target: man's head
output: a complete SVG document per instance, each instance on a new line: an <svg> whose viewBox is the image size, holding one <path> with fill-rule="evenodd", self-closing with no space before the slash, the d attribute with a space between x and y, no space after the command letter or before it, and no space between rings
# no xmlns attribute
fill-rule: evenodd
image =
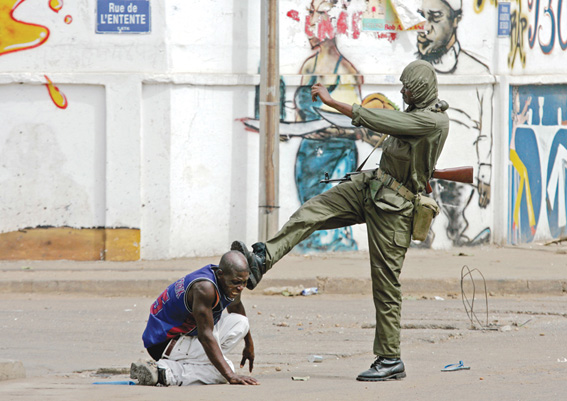
<svg viewBox="0 0 567 401"><path fill-rule="evenodd" d="M437 61L452 47L456 40L456 31L462 15L462 0L422 0L422 7L417 11L426 19L425 26L425 30L418 33L417 41L418 53L418 58L434 63Z"/></svg>
<svg viewBox="0 0 567 401"><path fill-rule="evenodd" d="M403 86L401 92L405 103L409 105L410 109L417 108L424 108L430 105L437 100L438 93L437 84L437 79L435 71L431 64L422 60L415 60L406 66L400 77Z"/></svg>
<svg viewBox="0 0 567 401"><path fill-rule="evenodd" d="M218 268L215 273L219 284L223 292L230 298L234 298L240 295L240 294L246 286L249 275L248 264L246 258L241 252L235 251L229 251L222 256Z"/></svg>

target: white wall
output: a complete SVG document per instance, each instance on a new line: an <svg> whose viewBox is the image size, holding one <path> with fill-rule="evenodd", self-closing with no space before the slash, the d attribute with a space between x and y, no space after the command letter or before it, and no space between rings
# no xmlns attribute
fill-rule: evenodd
<svg viewBox="0 0 567 401"><path fill-rule="evenodd" d="M215 1L211 0L151 2L151 32L146 34L95 34L96 0L67 2L59 13L52 12L45 1L25 0L13 15L19 20L49 28L49 38L41 46L0 55L0 143L2 192L0 196L0 233L41 226L141 228L141 257L150 259L219 254L236 238L252 243L258 238L258 133L246 131L242 119L254 117L255 86L259 84L260 42L260 0ZM488 1L478 13L465 1L457 36L462 48L488 66L489 72L466 69L456 74L439 74L440 96L461 112L462 124L454 124L438 168L472 164L477 177L481 163L492 163L490 203L479 206L478 183L459 189L462 221L454 223L466 228L456 240L448 234L450 205L434 224L435 238L425 245L440 249L469 243L487 227L492 242L506 242L509 210L507 187L509 118L508 86L538 83L559 84L566 81L563 75L565 56L556 27L554 47L545 54L541 47L551 39L550 20L543 12L544 5L535 1L531 10L526 0L521 7L528 27L535 24L535 7L540 7L537 38L530 49L527 27L522 45L512 58L511 39L496 37L497 8ZM353 0L348 7L348 33L337 35L337 46L364 79L360 94L383 93L401 107L399 75L405 64L415 59L417 32L398 32L393 38L363 31L355 39L351 18L365 2ZM316 50L311 49L304 30L309 0L279 1L280 43L280 72L286 85L287 122L295 121L294 94L301 82L300 67ZM280 224L300 205L295 180L295 161L301 138L280 142ZM59 110L48 96L44 74L66 95L69 107ZM360 249L367 249L364 225L352 231ZM356 140L359 162L371 150L368 144ZM491 146L489 153L477 151L479 143ZM478 93L485 98L481 120ZM65 14L74 17L71 25L63 22ZM299 22L287 15L296 10ZM512 2L513 11L518 9L518 2ZM482 121L482 129L472 127Z"/></svg>

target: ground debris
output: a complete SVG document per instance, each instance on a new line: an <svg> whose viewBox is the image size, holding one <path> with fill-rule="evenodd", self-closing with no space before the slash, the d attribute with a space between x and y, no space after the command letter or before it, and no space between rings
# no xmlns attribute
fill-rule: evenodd
<svg viewBox="0 0 567 401"><path fill-rule="evenodd" d="M270 287L263 290L263 294L266 295L275 295L292 296L296 296L301 295L301 293L304 289L304 285L301 285L297 286L292 286Z"/></svg>
<svg viewBox="0 0 567 401"><path fill-rule="evenodd" d="M562 237L555 239L551 241L549 241L543 244L546 246L553 244L559 244L564 241L567 241L567 236L562 236Z"/></svg>
<svg viewBox="0 0 567 401"><path fill-rule="evenodd" d="M128 367L116 368L111 367L109 368L100 368L96 370L95 375L116 375L129 374L130 372L130 368Z"/></svg>
<svg viewBox="0 0 567 401"><path fill-rule="evenodd" d="M459 328L453 325L447 324L427 323L429 324L417 323L404 323L406 324L402 324L402 329L423 329L446 330L458 330Z"/></svg>

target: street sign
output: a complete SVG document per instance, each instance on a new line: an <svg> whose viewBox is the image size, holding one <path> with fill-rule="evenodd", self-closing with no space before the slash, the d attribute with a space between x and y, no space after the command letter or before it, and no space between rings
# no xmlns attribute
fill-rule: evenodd
<svg viewBox="0 0 567 401"><path fill-rule="evenodd" d="M508 2L499 2L498 5L498 37L505 37L510 36L511 26L511 17L510 19L511 11L511 4Z"/></svg>
<svg viewBox="0 0 567 401"><path fill-rule="evenodd" d="M130 34L149 33L151 29L150 0L97 0L96 27L96 34L114 33L121 34Z"/></svg>

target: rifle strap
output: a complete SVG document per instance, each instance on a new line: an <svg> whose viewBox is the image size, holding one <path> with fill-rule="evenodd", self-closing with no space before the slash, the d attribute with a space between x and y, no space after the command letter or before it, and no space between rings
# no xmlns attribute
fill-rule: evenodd
<svg viewBox="0 0 567 401"><path fill-rule="evenodd" d="M365 164L376 149L383 143L387 136L386 134L382 134L382 135L375 145L371 152L370 153L366 158L359 166L355 171L358 172L360 172L364 166Z"/></svg>

